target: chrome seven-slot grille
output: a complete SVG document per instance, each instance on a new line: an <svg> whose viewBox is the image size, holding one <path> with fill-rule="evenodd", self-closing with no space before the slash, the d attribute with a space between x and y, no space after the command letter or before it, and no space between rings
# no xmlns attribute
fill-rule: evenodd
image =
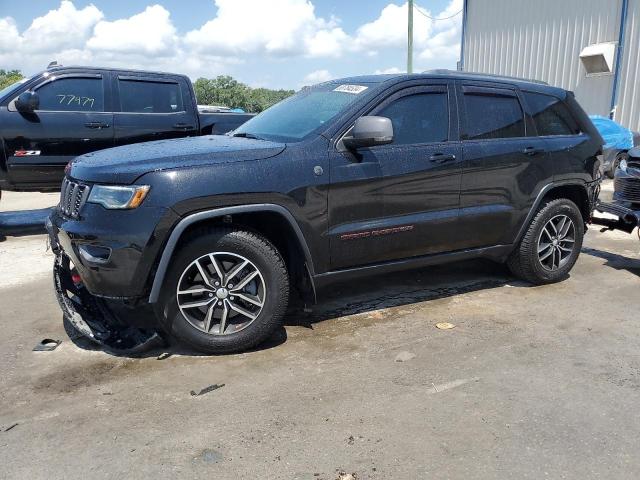
<svg viewBox="0 0 640 480"><path fill-rule="evenodd" d="M64 215L74 218L78 218L80 211L88 196L90 190L89 186L78 183L65 178L62 184L60 202L59 208Z"/></svg>
<svg viewBox="0 0 640 480"><path fill-rule="evenodd" d="M614 182L614 188L617 195L621 200L625 200L634 203L640 203L640 179L629 177L622 177L624 178L617 177Z"/></svg>

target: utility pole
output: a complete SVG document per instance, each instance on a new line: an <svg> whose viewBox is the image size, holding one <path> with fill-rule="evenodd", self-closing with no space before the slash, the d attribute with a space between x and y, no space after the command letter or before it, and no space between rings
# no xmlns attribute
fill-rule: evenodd
<svg viewBox="0 0 640 480"><path fill-rule="evenodd" d="M407 73L409 74L413 73L413 18L414 0L408 0L408 31L407 54Z"/></svg>

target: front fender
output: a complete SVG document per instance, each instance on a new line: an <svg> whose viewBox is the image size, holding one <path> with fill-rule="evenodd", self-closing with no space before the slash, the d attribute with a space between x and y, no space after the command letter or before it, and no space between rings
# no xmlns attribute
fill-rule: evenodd
<svg viewBox="0 0 640 480"><path fill-rule="evenodd" d="M298 224L292 214L285 208L280 205L274 204L250 204L218 208L210 210L202 211L189 215L182 219L176 226L171 233L162 253L154 279L149 297L149 303L153 304L158 301L163 282L171 259L177 244L185 231L190 226L201 221L235 214L261 212L274 212L283 216L290 224L304 253L311 279L315 271L311 254L305 238Z"/></svg>

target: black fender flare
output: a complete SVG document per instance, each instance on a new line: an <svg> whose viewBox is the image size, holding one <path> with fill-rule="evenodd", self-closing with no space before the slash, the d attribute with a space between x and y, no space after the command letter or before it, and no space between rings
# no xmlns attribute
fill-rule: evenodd
<svg viewBox="0 0 640 480"><path fill-rule="evenodd" d="M590 183L582 181L565 181L563 182L553 182L546 185L540 190L524 221L521 225L515 240L514 244L517 244L521 240L537 211L544 197L555 188L569 186L575 186L584 188L585 192L590 200L589 189Z"/></svg>
<svg viewBox="0 0 640 480"><path fill-rule="evenodd" d="M312 257L306 240L296 220L289 210L280 205L274 204L250 204L217 208L211 210L201 211L187 216L180 220L171 233L162 253L153 281L151 290L148 301L151 305L158 301L163 282L171 259L177 244L187 227L201 221L241 213L266 212L274 212L281 215L288 221L296 235L305 256L305 260L309 274L310 279L313 286L314 269Z"/></svg>

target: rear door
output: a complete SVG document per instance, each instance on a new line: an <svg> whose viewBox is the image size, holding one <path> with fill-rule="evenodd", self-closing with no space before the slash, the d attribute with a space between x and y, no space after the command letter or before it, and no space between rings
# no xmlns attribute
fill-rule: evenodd
<svg viewBox="0 0 640 480"><path fill-rule="evenodd" d="M578 123L565 103L560 99L552 95L536 92L523 91L522 93L536 128L539 135L546 143L553 166L555 180L574 180L577 172L583 172L585 168L585 159L593 156L593 143L588 135L583 133Z"/></svg>
<svg viewBox="0 0 640 480"><path fill-rule="evenodd" d="M198 135L198 120L194 101L191 97L190 90L184 78L155 76L147 74L116 73L114 80L114 89L116 93L116 111L114 115L115 133L115 145L123 145L147 141Z"/></svg>
<svg viewBox="0 0 640 480"><path fill-rule="evenodd" d="M514 87L471 82L458 82L458 101L460 109L462 146L464 159L461 192L461 212L460 223L465 248L479 248L512 243L523 220L535 200L537 192L553 179L553 170L544 139L537 137L530 118L525 113L520 92Z"/></svg>
<svg viewBox="0 0 640 480"><path fill-rule="evenodd" d="M331 160L331 185L329 205L331 266L335 269L368 264L451 250L458 240L457 226L461 173L461 150L457 135L453 89L446 81L418 87L405 88L391 95L367 114L391 118L394 130L394 140L392 144L359 149L356 155L348 152L333 152Z"/></svg>
<svg viewBox="0 0 640 480"><path fill-rule="evenodd" d="M113 146L113 116L108 95L106 74L102 73L84 74L71 73L59 75L50 75L32 89L39 94L39 108L33 113L21 113L10 107L3 118L2 133L7 160L8 174L10 182L23 188L59 188L66 164L76 156Z"/></svg>

